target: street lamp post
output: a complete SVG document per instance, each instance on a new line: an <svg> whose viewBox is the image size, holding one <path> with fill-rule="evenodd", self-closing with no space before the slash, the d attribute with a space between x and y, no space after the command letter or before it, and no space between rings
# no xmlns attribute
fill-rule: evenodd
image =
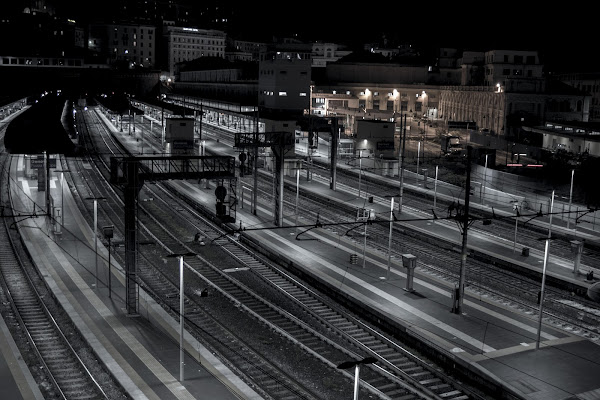
<svg viewBox="0 0 600 400"><path fill-rule="evenodd" d="M390 204L390 216L389 229L388 250L388 264L387 277L385 278L389 279L389 277L391 266L391 246L392 242L393 224L393 215L394 203L394 199L392 196Z"/></svg>
<svg viewBox="0 0 600 400"><path fill-rule="evenodd" d="M481 203L483 206L483 199L485 195L485 190L487 174L488 156L488 154L486 154L485 157L485 165L484 170L483 185L481 186L481 190L480 197Z"/></svg>
<svg viewBox="0 0 600 400"><path fill-rule="evenodd" d="M364 223L364 231L363 250L363 268L367 267L366 266L366 252L367 234L367 225L368 217L369 213L367 213L367 219Z"/></svg>
<svg viewBox="0 0 600 400"><path fill-rule="evenodd" d="M114 227L112 226L107 226L103 228L103 232L106 239L108 239L108 280L109 298L111 298L111 294L112 290L111 285L111 240L113 237L113 233Z"/></svg>
<svg viewBox="0 0 600 400"><path fill-rule="evenodd" d="M518 219L520 215L519 212L519 206L515 201L515 203L513 206L513 207L515 211L515 225L514 236L513 249L513 253L515 252L516 248L517 231L518 225Z"/></svg>
<svg viewBox="0 0 600 400"><path fill-rule="evenodd" d="M437 191L438 173L438 166L436 165L435 179L434 184L434 198L433 207L434 211L436 209Z"/></svg>
<svg viewBox="0 0 600 400"><path fill-rule="evenodd" d="M299 183L300 173L300 169L299 167L296 171L296 190L295 209L295 222L296 230L297 232L298 220L298 212L299 192Z"/></svg>
<svg viewBox="0 0 600 400"><path fill-rule="evenodd" d="M360 199L361 195L361 184L362 166L362 150L359 150L359 171L358 190L358 196Z"/></svg>
<svg viewBox="0 0 600 400"><path fill-rule="evenodd" d="M403 191L404 164L405 155L406 141L406 119L407 117L405 113L404 117L403 130L402 143L402 147L400 159L399 170L400 184L399 207L399 213L402 214Z"/></svg>
<svg viewBox="0 0 600 400"><path fill-rule="evenodd" d="M549 255L549 241L553 238L551 237L552 221L552 217L554 198L554 191L552 192L551 203L549 221L549 229L547 238L543 238L542 240L545 240L545 246L543 266L541 287L539 301L539 306L538 323L536 343L536 350L539 349L540 341L542 320L543 308L545 285L546 271L547 263Z"/></svg>
<svg viewBox="0 0 600 400"><path fill-rule="evenodd" d="M357 361L349 361L343 362L337 366L337 369L349 369L355 367L354 395L353 400L358 400L358 396L360 379L359 377L360 373L360 366L363 364L372 364L378 361L373 357L366 357L361 360Z"/></svg>
<svg viewBox="0 0 600 400"><path fill-rule="evenodd" d="M416 184L418 184L419 165L420 155L420 151L421 143L419 140L418 144L417 153L417 160L416 177Z"/></svg>
<svg viewBox="0 0 600 400"><path fill-rule="evenodd" d="M61 174L60 180L61 192L61 219L60 224L64 226L64 174L65 172L69 172L71 171L67 169L65 170L55 170L55 172L60 172Z"/></svg>
<svg viewBox="0 0 600 400"><path fill-rule="evenodd" d="M97 238L97 209L98 211L97 202L99 200L103 200L106 198L102 197L88 197L87 200L93 200L94 202L94 242L95 264L95 281L96 289L98 289L98 259Z"/></svg>
<svg viewBox="0 0 600 400"><path fill-rule="evenodd" d="M569 203L567 219L567 229L570 229L570 224L572 199L573 190L574 174L575 170L573 169L572 168L570 191L569 199Z"/></svg>
<svg viewBox="0 0 600 400"><path fill-rule="evenodd" d="M143 156L144 152L144 137L143 124L140 128L141 142L141 153ZM141 118L143 119L143 115Z"/></svg>
<svg viewBox="0 0 600 400"><path fill-rule="evenodd" d="M179 258L179 278L180 294L180 379L179 377L180 382L184 382L184 344L183 340L184 336L184 274L184 256L194 256L197 254L190 252L186 253L170 254L166 257L173 258Z"/></svg>

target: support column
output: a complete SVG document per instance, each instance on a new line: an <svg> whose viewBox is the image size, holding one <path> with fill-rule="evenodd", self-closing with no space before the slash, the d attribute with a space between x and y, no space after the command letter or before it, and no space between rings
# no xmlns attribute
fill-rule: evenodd
<svg viewBox="0 0 600 400"><path fill-rule="evenodd" d="M137 256L137 239L136 210L137 198L142 185L138 180L138 162L128 162L126 167L127 171L127 182L124 189L125 211L125 219L124 223L125 227L125 271L126 289L125 298L127 315L138 315L138 297L136 260Z"/></svg>
<svg viewBox="0 0 600 400"><path fill-rule="evenodd" d="M331 144L330 148L331 154L331 158L330 156L331 161L330 165L331 169L331 174L330 189L336 191L336 178L338 151L339 130L338 125L337 119L335 116L332 121Z"/></svg>
<svg viewBox="0 0 600 400"><path fill-rule="evenodd" d="M272 146L272 152L275 157L275 169L273 173L275 183L274 188L274 199L275 207L274 224L277 226L283 226L283 201L284 179L284 148L282 144L278 146ZM283 135L280 139L283 140Z"/></svg>

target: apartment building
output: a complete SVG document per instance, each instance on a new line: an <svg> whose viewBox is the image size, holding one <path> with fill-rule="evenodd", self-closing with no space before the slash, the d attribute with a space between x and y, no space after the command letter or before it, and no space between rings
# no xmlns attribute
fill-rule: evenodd
<svg viewBox="0 0 600 400"><path fill-rule="evenodd" d="M108 64L123 63L127 63L131 69L137 66L149 68L153 68L156 62L157 51L156 48L156 31L155 27L151 25L131 24L96 24L90 24L87 43L87 47L90 52L106 57Z"/></svg>
<svg viewBox="0 0 600 400"><path fill-rule="evenodd" d="M235 57L230 57L230 61L258 61L261 49L267 45L263 42L247 41L235 39L228 36L226 40L227 44L227 52L233 54ZM238 55L240 54L246 55L241 60Z"/></svg>

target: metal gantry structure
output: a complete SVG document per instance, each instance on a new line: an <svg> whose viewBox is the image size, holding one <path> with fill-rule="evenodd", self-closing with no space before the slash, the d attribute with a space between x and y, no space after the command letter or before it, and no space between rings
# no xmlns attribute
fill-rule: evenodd
<svg viewBox="0 0 600 400"><path fill-rule="evenodd" d="M294 151L294 137L292 132L281 131L277 132L241 132L235 134L235 139L234 146L242 150L247 149L253 149L256 155L256 150L261 147L270 147L273 153L275 160L274 174L275 202L274 224L280 227L283 223L283 200L284 178L284 161L286 153ZM255 186L253 192L257 194L256 179L256 165L257 161L254 157L255 173Z"/></svg>
<svg viewBox="0 0 600 400"><path fill-rule="evenodd" d="M235 180L235 158L230 156L174 156L166 157L152 156L150 157L111 157L111 183L120 186L124 191L125 214L124 232L125 250L126 300L126 308L129 315L138 314L137 279L137 240L136 217L138 195L146 180L153 181L176 179L192 179L196 180L205 179Z"/></svg>

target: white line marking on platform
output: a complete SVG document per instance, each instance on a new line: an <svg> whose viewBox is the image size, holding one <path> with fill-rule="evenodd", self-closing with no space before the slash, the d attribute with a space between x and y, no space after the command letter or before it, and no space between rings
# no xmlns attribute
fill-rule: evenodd
<svg viewBox="0 0 600 400"><path fill-rule="evenodd" d="M496 349L491 347L447 324L431 316L408 303L402 301L382 290L350 274L344 274L342 269L335 265L325 261L320 257L311 254L303 249L292 243L286 242L284 245L292 247L297 251L301 252L314 261L335 272L343 276L345 280L351 281L364 288L383 299L433 325L477 348L487 352L495 351ZM265 231L266 234L278 241L282 241L279 236L269 231ZM270 245L275 246L273 242Z"/></svg>

